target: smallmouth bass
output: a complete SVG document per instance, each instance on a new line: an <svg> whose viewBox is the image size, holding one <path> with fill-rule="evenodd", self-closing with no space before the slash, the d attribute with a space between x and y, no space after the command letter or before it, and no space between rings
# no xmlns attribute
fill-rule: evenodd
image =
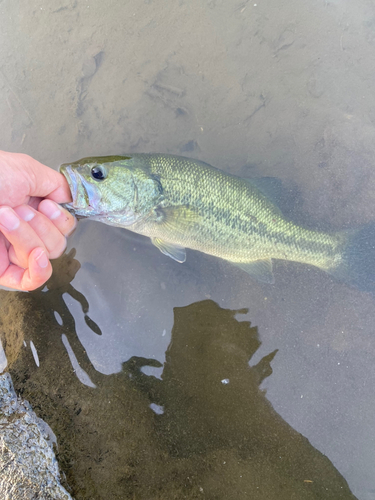
<svg viewBox="0 0 375 500"><path fill-rule="evenodd" d="M163 253L181 263L186 260L186 248L200 251L226 260L239 267L260 281L273 283L272 259L288 260L315 266L346 282L358 285L364 280L368 280L369 262L375 258L375 230L373 225L358 230L329 233L307 229L288 220L253 181L245 179L226 173L203 162L179 156L163 154L132 154L127 156L92 157L61 165L60 171L66 178L71 189L73 201L65 206L80 218L88 218L128 229L151 238L152 243Z"/></svg>

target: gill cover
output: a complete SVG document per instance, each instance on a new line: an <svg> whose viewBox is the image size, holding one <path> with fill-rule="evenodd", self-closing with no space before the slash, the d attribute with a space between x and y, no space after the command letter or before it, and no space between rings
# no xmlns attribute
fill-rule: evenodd
<svg viewBox="0 0 375 500"><path fill-rule="evenodd" d="M159 180L151 175L143 168L137 166L131 156L85 158L69 164L62 164L59 171L66 177L71 190L73 201L66 206L77 216L89 218L113 225L128 226L147 215L162 199L162 190Z"/></svg>

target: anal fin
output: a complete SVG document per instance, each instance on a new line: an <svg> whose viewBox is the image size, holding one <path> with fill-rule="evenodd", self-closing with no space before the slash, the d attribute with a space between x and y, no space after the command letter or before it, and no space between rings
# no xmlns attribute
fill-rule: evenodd
<svg viewBox="0 0 375 500"><path fill-rule="evenodd" d="M163 240L159 238L152 238L151 240L154 245L164 254L170 257L176 261L182 263L186 261L186 251L184 247L177 246Z"/></svg>
<svg viewBox="0 0 375 500"><path fill-rule="evenodd" d="M273 271L272 260L270 259L263 259L254 261L242 263L234 262L230 261L232 264L248 273L251 276L258 281L265 283L272 284L275 282Z"/></svg>

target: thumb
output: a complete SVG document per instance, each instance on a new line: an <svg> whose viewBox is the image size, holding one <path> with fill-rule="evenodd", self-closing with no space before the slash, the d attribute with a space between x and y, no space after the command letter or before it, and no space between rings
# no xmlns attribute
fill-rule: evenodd
<svg viewBox="0 0 375 500"><path fill-rule="evenodd" d="M67 203L72 201L70 188L66 179L62 174L28 156L28 169L33 181L30 184L30 196L44 198L48 198L58 203Z"/></svg>

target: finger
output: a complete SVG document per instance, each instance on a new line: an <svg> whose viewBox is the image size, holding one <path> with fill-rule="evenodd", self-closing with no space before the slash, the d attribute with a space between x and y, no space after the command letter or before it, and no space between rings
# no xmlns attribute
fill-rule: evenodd
<svg viewBox="0 0 375 500"><path fill-rule="evenodd" d="M51 200L45 199L40 203L37 210L50 219L63 235L68 236L73 232L76 227L77 221L75 217L69 212L59 205Z"/></svg>
<svg viewBox="0 0 375 500"><path fill-rule="evenodd" d="M28 202L27 204L33 208L37 210L40 202L42 201L42 198L38 197L30 197Z"/></svg>
<svg viewBox="0 0 375 500"><path fill-rule="evenodd" d="M45 251L43 248L35 248L30 253L27 268L23 269L13 264L9 264L9 265L0 277L0 285L17 290L30 291L40 287L49 279L52 273L52 268Z"/></svg>
<svg viewBox="0 0 375 500"><path fill-rule="evenodd" d="M22 203L26 203L30 196L43 198L48 197L59 203L70 202L71 198L70 188L66 179L62 174L50 168L27 155L23 154L0 151L0 169L4 175L0 187L1 198L4 205L16 206Z"/></svg>
<svg viewBox="0 0 375 500"><path fill-rule="evenodd" d="M10 261L15 263L26 270L28 264L29 256L32 250L38 247L40 247L46 250L42 241L30 225L16 214L16 212L9 207L0 207L0 231L5 237L11 245L9 249L9 257Z"/></svg>
<svg viewBox="0 0 375 500"><path fill-rule="evenodd" d="M47 197L59 203L71 202L71 192L68 183L64 175L41 163L27 155L21 154L17 156L18 168L26 172L30 179L30 188L29 195L43 198Z"/></svg>
<svg viewBox="0 0 375 500"><path fill-rule="evenodd" d="M9 244L5 238L4 235L0 234L0 276L5 272L10 263L9 261L8 250L8 244Z"/></svg>
<svg viewBox="0 0 375 500"><path fill-rule="evenodd" d="M59 257L64 251L66 247L66 238L54 224L51 220L41 213L26 205L22 205L14 209L14 210L20 218L26 221L43 243L48 252L49 258L52 259Z"/></svg>

